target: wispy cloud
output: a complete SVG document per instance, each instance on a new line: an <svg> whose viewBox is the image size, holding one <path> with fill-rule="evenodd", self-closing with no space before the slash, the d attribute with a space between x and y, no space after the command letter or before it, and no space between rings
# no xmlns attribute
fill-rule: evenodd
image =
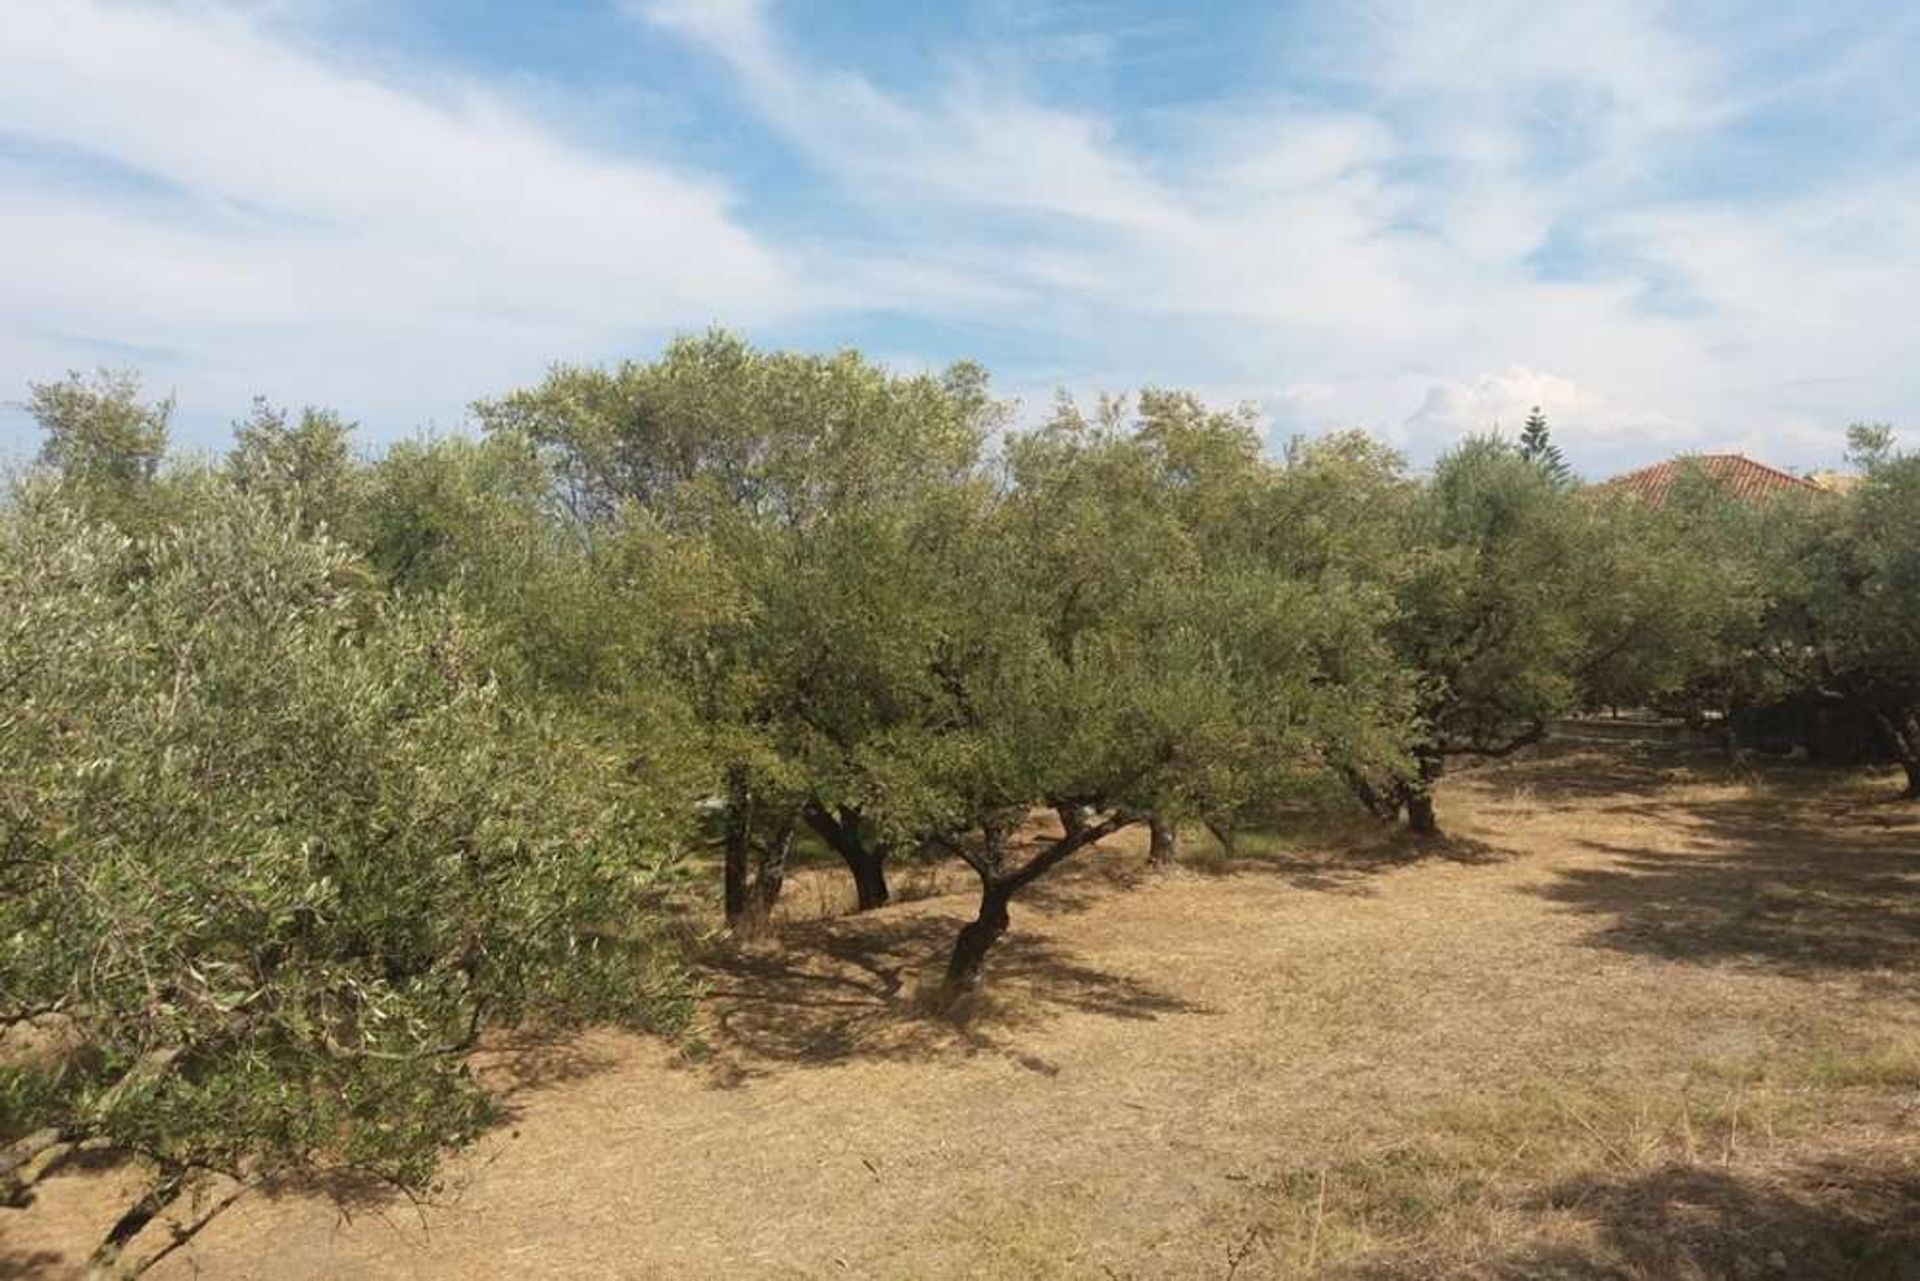
<svg viewBox="0 0 1920 1281"><path fill-rule="evenodd" d="M700 46L727 68L772 129L843 176L849 200L878 208L933 207L937 230L920 251L1000 279L1041 323L1093 322L1104 335L1111 363L1086 377L1173 378L1257 393L1292 427L1367 421L1421 449L1461 430L1515 422L1539 402L1598 460L1782 431L1805 453L1811 382L1783 401L1780 383L1872 368L1886 399L1911 405L1919 385L1890 349L1917 336L1898 300L1917 287L1915 169L1882 176L1875 189L1742 199L1676 193L1672 176L1740 125L1748 106L1733 41L1685 28L1666 5L1379 5L1329 38L1343 53L1328 102L1283 91L1196 106L1171 122L1174 147L1149 148L1100 115L1028 98L1023 77L993 77L955 52L947 79L911 96L885 93L856 69L809 62L780 37L777 8L659 0L636 11ZM1824 441L1836 449L1848 406L1833 397ZM992 217L1007 209L1031 216L1025 224Z"/></svg>
<svg viewBox="0 0 1920 1281"><path fill-rule="evenodd" d="M653 332L735 316L751 325L786 313L797 296L789 265L738 222L722 183L624 157L602 156L542 130L486 85L440 74L412 84L377 79L271 36L241 12L46 0L0 8L0 130L16 144L0 169L0 320L18 351L56 346L50 335L126 337L174 346L179 356L154 373L221 395L261 386L291 397L357 396L363 413L454 407L498 382L621 331ZM0 372L17 384L23 372L11 359Z"/></svg>
<svg viewBox="0 0 1920 1281"><path fill-rule="evenodd" d="M128 345L159 350L158 374L230 407L255 388L293 399L328 397L402 427L536 371L548 359L647 349L668 331L721 322L816 343L847 339L914 363L979 353L1036 403L1051 389L1174 383L1266 405L1278 432L1367 424L1424 456L1460 431L1515 424L1537 403L1590 472L1679 448L1747 444L1783 463L1829 461L1849 417L1910 417L1920 404L1920 312L1920 95L1887 68L1920 45L1912 20L1857 4L1802 15L1656 3L1377 3L1181 22L1093 5L1022 11L1020 40L1006 39L1004 9L930 29L911 65L814 29L778 0L607 0L611 35L695 69L671 124L573 136L552 104L566 68L543 68L544 110L461 63L383 60L379 68L249 9L51 0L0 14L0 378L12 382ZM730 146L646 149L697 124ZM740 146L761 162L736 172Z"/></svg>

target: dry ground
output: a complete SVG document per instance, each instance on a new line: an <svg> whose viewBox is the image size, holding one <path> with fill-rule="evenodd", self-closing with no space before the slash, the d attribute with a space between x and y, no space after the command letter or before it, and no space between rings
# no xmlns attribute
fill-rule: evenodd
<svg viewBox="0 0 1920 1281"><path fill-rule="evenodd" d="M1229 1277L1920 1277L1920 807L1892 801L1892 780L1784 769L1745 775L1671 749L1576 747L1450 780L1442 798L1453 841L1423 849L1364 833L1304 832L1233 865L1193 841L1186 868L1143 878L1137 846L1105 851L1015 904L1014 931L993 963L990 998L964 1029L917 1014L912 995L971 906L965 896L932 896L858 919L786 922L774 936L712 959L709 1024L689 1048L608 1033L497 1056L511 1119L454 1167L434 1205L251 1193L150 1274L165 1277ZM29 1212L0 1211L0 1276L58 1276L101 1231L116 1171L56 1176ZM797 908L836 892L803 878Z"/></svg>

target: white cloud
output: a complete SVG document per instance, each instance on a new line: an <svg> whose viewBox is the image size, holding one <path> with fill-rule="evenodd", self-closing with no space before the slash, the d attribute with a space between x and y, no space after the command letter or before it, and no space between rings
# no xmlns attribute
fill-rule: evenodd
<svg viewBox="0 0 1920 1281"><path fill-rule="evenodd" d="M1687 445L1687 425L1657 411L1616 404L1603 395L1564 376L1515 365L1502 372L1486 374L1465 383L1451 382L1432 385L1420 406L1402 425L1402 433L1414 438L1451 439L1469 434L1495 431L1514 438L1533 409L1538 408L1548 420L1555 437L1571 457L1585 454L1607 459L1633 454L1644 455Z"/></svg>
<svg viewBox="0 0 1920 1281"><path fill-rule="evenodd" d="M1883 83L1872 118L1892 121L1875 178L1841 187L1667 194L1756 104L1796 92L1741 67L1754 33L1692 30L1702 15L1656 3L1380 3L1329 11L1315 66L1337 89L1308 100L1288 75L1146 118L1049 96L1074 33L1053 32L1025 67L1002 46L936 50L944 74L892 90L783 36L789 9L757 0L617 0L645 23L635 38L679 41L707 56L789 161L829 179L798 231L790 208L747 208L717 179L586 146L499 88L430 68L373 76L278 37L249 9L49 1L0 7L0 132L37 150L0 163L0 380L10 385L123 344L161 349L153 372L229 413L251 392L329 400L398 428L534 374L549 359L648 348L667 332L721 322L751 329L896 315L985 333L1031 355L1001 371L1011 388L1044 404L1042 384L1178 384L1266 404L1278 430L1368 425L1425 456L1458 431L1514 424L1536 402L1591 472L1666 451L1740 440L1781 463L1832 458L1850 417L1910 418L1919 400L1920 176ZM1839 81L1806 64L1794 82L1831 98ZM1121 45L1095 39L1076 58L1107 64ZM901 361L976 353L922 352L883 336ZM1834 65L1864 65L1829 32Z"/></svg>
<svg viewBox="0 0 1920 1281"><path fill-rule="evenodd" d="M446 411L560 356L588 354L619 332L659 331L723 318L749 324L789 312L798 292L792 267L740 226L720 185L627 158L594 154L540 130L505 100L474 84L403 85L378 82L288 46L235 12L108 5L79 0L0 6L0 123L41 157L0 167L0 324L67 352L71 364L93 363L101 343L165 344L181 354L157 373L189 387L189 405L266 375L289 398L340 398L356 413ZM12 389L50 370L6 364L0 376Z"/></svg>
<svg viewBox="0 0 1920 1281"><path fill-rule="evenodd" d="M1920 333L1908 299L1920 291L1920 174L1896 168L1871 192L1670 204L1658 182L1740 118L1733 47L1683 30L1680 11L1658 3L1377 4L1337 47L1352 105L1335 112L1284 98L1189 111L1177 119L1178 147L1152 150L1104 117L1034 102L1018 77L995 78L955 57L953 78L910 97L886 93L848 68L811 65L783 44L768 5L662 0L639 11L721 59L771 127L844 178L848 199L878 212L910 207L928 235L915 251L995 281L996 292L1027 295L1032 323L1085 325L1125 383L1165 379L1169 365L1200 386L1253 386L1281 423L1373 425L1424 453L1446 436L1517 420L1538 401L1567 442L1591 448L1598 466L1721 440L1768 441L1807 457L1837 454L1849 402L1864 387L1910 411L1920 387L1904 356ZM1588 243L1578 271L1543 277L1538 257L1569 229ZM1009 208L1040 220L1009 228L992 215ZM1303 399L1283 389L1302 383L1325 389Z"/></svg>
<svg viewBox="0 0 1920 1281"><path fill-rule="evenodd" d="M923 107L889 96L855 73L817 71L790 58L775 36L764 5L754 0L663 0L628 6L646 20L695 41L733 70L769 126L852 182L886 189L897 197L1051 214L1104 226L1156 233L1174 230L1184 222L1182 211L1131 158L1115 147L1102 121L1031 102L980 69L960 68L932 105Z"/></svg>

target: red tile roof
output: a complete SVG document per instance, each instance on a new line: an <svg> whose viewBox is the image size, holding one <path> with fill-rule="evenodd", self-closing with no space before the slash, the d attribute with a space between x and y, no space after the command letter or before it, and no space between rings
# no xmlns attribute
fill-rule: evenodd
<svg viewBox="0 0 1920 1281"><path fill-rule="evenodd" d="M1627 489L1654 506L1662 503L1676 479L1689 467L1696 467L1710 480L1740 501L1758 501L1784 492L1803 489L1818 491L1821 487L1807 480L1736 454L1704 454L1684 456L1619 476L1604 483L1609 487L1619 486Z"/></svg>

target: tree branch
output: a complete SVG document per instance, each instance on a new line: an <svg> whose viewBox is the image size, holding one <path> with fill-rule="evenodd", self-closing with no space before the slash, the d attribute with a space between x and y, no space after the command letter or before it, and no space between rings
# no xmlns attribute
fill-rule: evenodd
<svg viewBox="0 0 1920 1281"><path fill-rule="evenodd" d="M135 1278L143 1275L162 1260L188 1243L216 1217L237 1201L251 1186L247 1181L236 1181L235 1187L213 1201L209 1208L190 1223L172 1225L170 1238L167 1244L124 1271L125 1278Z"/></svg>
<svg viewBox="0 0 1920 1281"><path fill-rule="evenodd" d="M1089 825L1049 846L1013 873L995 878L989 882L1011 894L1017 891L1077 851L1140 821L1142 817L1117 811L1101 822Z"/></svg>
<svg viewBox="0 0 1920 1281"><path fill-rule="evenodd" d="M1506 757L1523 748L1539 742L1546 734L1546 724L1541 721L1537 721L1508 741L1498 746L1482 746L1470 744L1458 746L1442 744L1441 749L1442 755L1473 755L1492 758Z"/></svg>
<svg viewBox="0 0 1920 1281"><path fill-rule="evenodd" d="M59 1128L47 1127L24 1136L0 1152L0 1204L13 1204L31 1184L17 1173L43 1153L63 1146L64 1137Z"/></svg>

